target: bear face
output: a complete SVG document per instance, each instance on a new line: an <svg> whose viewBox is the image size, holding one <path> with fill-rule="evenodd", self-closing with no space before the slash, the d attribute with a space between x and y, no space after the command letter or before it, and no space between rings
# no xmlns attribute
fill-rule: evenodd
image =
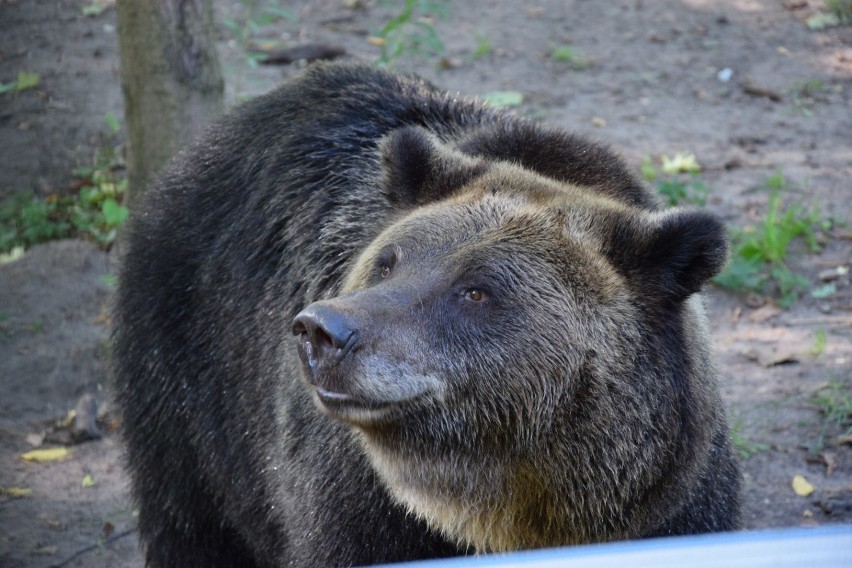
<svg viewBox="0 0 852 568"><path fill-rule="evenodd" d="M700 308L689 297L724 265L726 249L723 227L709 215L696 211L654 212L502 162L484 163L445 145L419 128L398 131L383 142L384 190L401 214L362 253L350 270L337 297L310 304L294 321L305 378L321 411L356 429L372 463L397 500L453 540L480 550L510 550L639 535L671 510L638 506L649 493L668 493L672 505L691 488L661 474L676 459L680 468L698 468L697 453L681 445L685 438L693 448L709 445L711 431L684 422L677 408L687 400L699 416L713 412L713 394L684 380L706 363L706 353L686 354L676 322L685 314L700 318ZM563 467L585 453L601 452L608 469L580 460L570 472ZM597 491L607 494L606 502L588 495Z"/></svg>

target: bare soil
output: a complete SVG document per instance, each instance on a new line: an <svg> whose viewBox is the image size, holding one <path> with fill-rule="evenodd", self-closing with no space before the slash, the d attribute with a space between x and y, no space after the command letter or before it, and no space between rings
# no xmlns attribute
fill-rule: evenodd
<svg viewBox="0 0 852 568"><path fill-rule="evenodd" d="M805 19L824 6L820 1L728 0L623 0L612 2L549 0L521 4L502 0L451 2L451 18L434 23L447 48L443 56L399 62L445 88L474 96L498 90L520 91L526 96L519 111L610 143L638 168L644 156L691 152L705 168L700 179L712 189L707 207L737 228L753 224L767 211L766 179L780 170L788 183L785 202L813 203L837 222L822 237L821 253L797 249L790 264L818 287L820 272L852 265L849 222L852 217L852 26L810 31ZM129 501L120 440L113 431L108 371L110 283L104 276L115 273L116 255L83 241L62 241L35 247L19 260L0 266L0 566L141 566L133 506ZM837 293L821 300L807 294L789 310L775 310L769 298L739 296L711 287L709 302L723 388L738 446L745 454L745 527L750 529L852 522L852 448L840 429L827 426L825 408L815 401L829 385L852 397L852 293L848 274L835 280ZM102 137L106 112L121 116L115 12L111 6L95 17L82 16L89 0L0 0L0 82L13 81L20 69L39 73L38 88L0 97L0 199L25 189L43 195L69 191L72 168L89 162ZM255 38L289 46L311 43L342 47L349 57L374 60L380 51L368 37L395 12L372 1L278 2L298 17L263 27ZM239 43L222 27L219 44L230 100L263 92L297 72L303 63L251 68ZM56 426L85 394L99 401L101 439L70 445L69 430ZM59 462L29 463L19 456L36 447L68 446L71 455ZM240 3L220 1L217 6L219 20L244 18ZM790 485L799 474L816 488L809 496L799 496ZM579 60L558 62L551 55L554 47L568 45ZM10 495L10 487L32 490L25 496ZM487 42L489 50L477 58L472 53ZM726 68L733 73L726 82L717 75ZM824 349L816 338L825 333Z"/></svg>

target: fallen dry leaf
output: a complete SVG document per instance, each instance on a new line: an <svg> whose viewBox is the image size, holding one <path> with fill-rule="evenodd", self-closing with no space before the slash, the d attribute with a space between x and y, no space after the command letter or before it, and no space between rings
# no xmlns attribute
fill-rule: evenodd
<svg viewBox="0 0 852 568"><path fill-rule="evenodd" d="M113 524L109 522L107 522L102 526L101 539L105 540L113 534L115 528Z"/></svg>
<svg viewBox="0 0 852 568"><path fill-rule="evenodd" d="M72 409L68 411L68 412L65 418L61 420L57 421L57 426L61 428L69 428L73 424L76 417L76 409Z"/></svg>
<svg viewBox="0 0 852 568"><path fill-rule="evenodd" d="M834 452L826 451L818 454L809 455L806 459L807 463L825 466L825 474L827 478L832 474L836 465L836 455Z"/></svg>
<svg viewBox="0 0 852 568"><path fill-rule="evenodd" d="M767 304L752 311L748 316L748 320L755 323L762 323L769 319L777 316L783 313L781 309L771 304Z"/></svg>
<svg viewBox="0 0 852 568"><path fill-rule="evenodd" d="M25 439L28 444L34 447L40 447L44 441L46 434L45 432L40 432L38 433L33 433L27 434Z"/></svg>
<svg viewBox="0 0 852 568"><path fill-rule="evenodd" d="M45 462L61 460L68 456L70 452L67 448L52 448L46 449L34 450L21 454L21 458L30 462Z"/></svg>
<svg viewBox="0 0 852 568"><path fill-rule="evenodd" d="M54 545L49 546L44 546L33 550L33 554L37 555L46 556L54 555L58 553L58 546Z"/></svg>
<svg viewBox="0 0 852 568"><path fill-rule="evenodd" d="M836 438L835 441L836 444L839 445L847 444L852 445L852 434L847 434L845 435L841 435Z"/></svg>
<svg viewBox="0 0 852 568"><path fill-rule="evenodd" d="M732 310L730 318L731 323L737 323L739 320L742 314L742 309L739 305Z"/></svg>
<svg viewBox="0 0 852 568"><path fill-rule="evenodd" d="M801 474L794 476L792 483L792 487L795 493L800 496L805 497L810 495L815 491L815 487L806 480Z"/></svg>
<svg viewBox="0 0 852 568"><path fill-rule="evenodd" d="M40 516L40 520L45 523L44 524L53 529L64 530L66 527L66 525L60 521L54 518L48 517Z"/></svg>
<svg viewBox="0 0 852 568"><path fill-rule="evenodd" d="M836 454L833 452L828 452L826 451L821 454L826 466L826 477L831 476L835 468L836 460Z"/></svg>

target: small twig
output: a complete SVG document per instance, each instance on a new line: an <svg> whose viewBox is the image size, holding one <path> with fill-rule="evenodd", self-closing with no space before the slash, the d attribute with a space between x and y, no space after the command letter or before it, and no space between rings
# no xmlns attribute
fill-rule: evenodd
<svg viewBox="0 0 852 568"><path fill-rule="evenodd" d="M778 93L772 90L747 83L746 83L741 86L743 92L752 96L764 97L769 99L774 102L779 102L782 100L782 96Z"/></svg>
<svg viewBox="0 0 852 568"><path fill-rule="evenodd" d="M79 550L72 555L61 562L50 567L51 568L60 568L69 564L74 560L87 553L113 543L121 538L129 535L136 531L136 527L134 527L115 534L104 540Z"/></svg>
<svg viewBox="0 0 852 568"><path fill-rule="evenodd" d="M278 49L264 49L258 48L254 50L266 55L266 58L258 60L259 63L265 65L288 64L301 60L305 60L311 62L318 60L332 60L343 56L347 53L344 48L332 45L318 44L305 44L288 48Z"/></svg>

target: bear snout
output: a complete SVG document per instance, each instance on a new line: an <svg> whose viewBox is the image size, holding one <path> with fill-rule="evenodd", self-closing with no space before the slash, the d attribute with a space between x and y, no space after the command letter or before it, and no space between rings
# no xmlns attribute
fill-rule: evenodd
<svg viewBox="0 0 852 568"><path fill-rule="evenodd" d="M359 335L355 325L347 315L332 307L321 302L317 302L310 305L297 315L294 319L292 328L293 334L299 336L299 354L312 379L316 380L317 371L322 367L334 366L350 351L357 342Z"/></svg>

